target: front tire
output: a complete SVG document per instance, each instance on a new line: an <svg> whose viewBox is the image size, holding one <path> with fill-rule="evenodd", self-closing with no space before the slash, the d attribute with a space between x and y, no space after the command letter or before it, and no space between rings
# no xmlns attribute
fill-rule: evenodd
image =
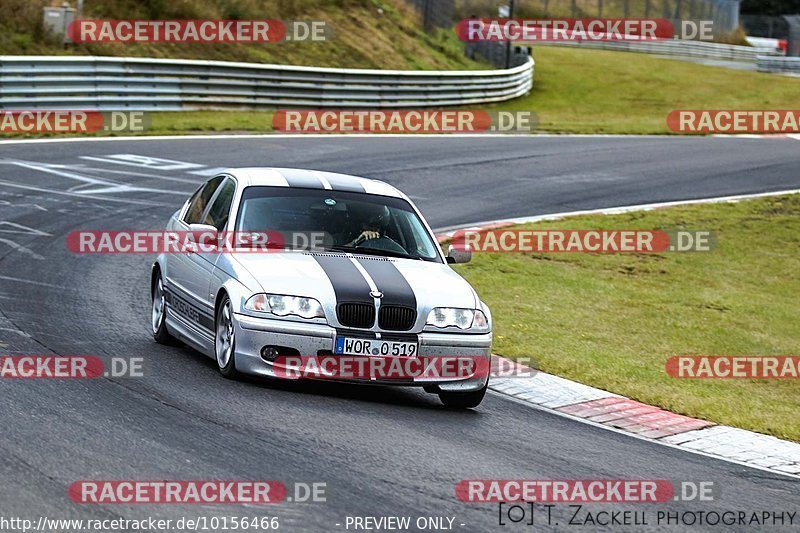
<svg viewBox="0 0 800 533"><path fill-rule="evenodd" d="M488 386L488 381L487 384L479 390L470 392L439 392L438 395L443 404L447 407L461 409L475 408L481 403L486 393Z"/></svg>
<svg viewBox="0 0 800 533"><path fill-rule="evenodd" d="M232 379L238 379L240 373L236 370L235 359L235 327L233 321L233 314L231 302L228 296L224 296L216 314L215 325L215 351L216 359L219 371L225 378Z"/></svg>
<svg viewBox="0 0 800 533"><path fill-rule="evenodd" d="M152 295L151 329L156 342L160 344L172 346L177 345L178 341L169 332L166 325L166 317L167 313L166 298L161 274L159 273L156 281L153 286Z"/></svg>

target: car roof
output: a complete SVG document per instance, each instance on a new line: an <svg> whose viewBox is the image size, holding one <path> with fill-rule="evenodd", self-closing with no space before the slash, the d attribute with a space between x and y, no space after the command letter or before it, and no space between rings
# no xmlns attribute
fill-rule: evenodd
<svg viewBox="0 0 800 533"><path fill-rule="evenodd" d="M391 185L382 181L338 173L305 169L264 167L248 167L246 168L232 168L225 171L238 179L243 186L278 186L296 188L307 188L327 190L358 192L408 199L403 193Z"/></svg>

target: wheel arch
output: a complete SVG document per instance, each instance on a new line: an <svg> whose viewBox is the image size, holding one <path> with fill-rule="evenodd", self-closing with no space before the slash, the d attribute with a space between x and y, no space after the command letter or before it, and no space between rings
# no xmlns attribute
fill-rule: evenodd
<svg viewBox="0 0 800 533"><path fill-rule="evenodd" d="M215 320L221 304L226 296L230 299L231 298L226 287L223 286L218 289L215 297L214 308L214 312Z"/></svg>
<svg viewBox="0 0 800 533"><path fill-rule="evenodd" d="M156 280L160 274L162 277L162 284L164 283L163 279L161 264L157 261L153 263L151 268L150 291L151 296L155 288Z"/></svg>
<svg viewBox="0 0 800 533"><path fill-rule="evenodd" d="M210 292L214 292L213 310L215 318L225 295L231 300L232 310L235 313L240 313L246 300L254 293L250 290L242 283L233 277L227 276L221 279L219 276L215 276L215 286L210 288Z"/></svg>

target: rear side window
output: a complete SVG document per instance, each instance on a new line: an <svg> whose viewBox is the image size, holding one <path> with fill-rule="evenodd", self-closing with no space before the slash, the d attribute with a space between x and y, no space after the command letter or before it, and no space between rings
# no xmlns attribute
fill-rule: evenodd
<svg viewBox="0 0 800 533"><path fill-rule="evenodd" d="M217 176L209 181L195 193L190 202L183 220L187 224L197 224L202 223L202 216L206 209L208 203L211 199L224 178L224 176Z"/></svg>
<svg viewBox="0 0 800 533"><path fill-rule="evenodd" d="M205 217L204 223L214 226L217 230L222 231L228 220L229 215L236 187L235 182L231 179L227 179L219 189L219 191Z"/></svg>

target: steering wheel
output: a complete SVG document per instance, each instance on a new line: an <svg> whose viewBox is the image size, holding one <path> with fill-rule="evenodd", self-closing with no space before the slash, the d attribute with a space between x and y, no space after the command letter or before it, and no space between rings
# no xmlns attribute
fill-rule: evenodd
<svg viewBox="0 0 800 533"><path fill-rule="evenodd" d="M408 253L402 246L393 239L385 235L377 238L364 241L355 246L358 248L369 248L373 249L391 251L404 254Z"/></svg>

